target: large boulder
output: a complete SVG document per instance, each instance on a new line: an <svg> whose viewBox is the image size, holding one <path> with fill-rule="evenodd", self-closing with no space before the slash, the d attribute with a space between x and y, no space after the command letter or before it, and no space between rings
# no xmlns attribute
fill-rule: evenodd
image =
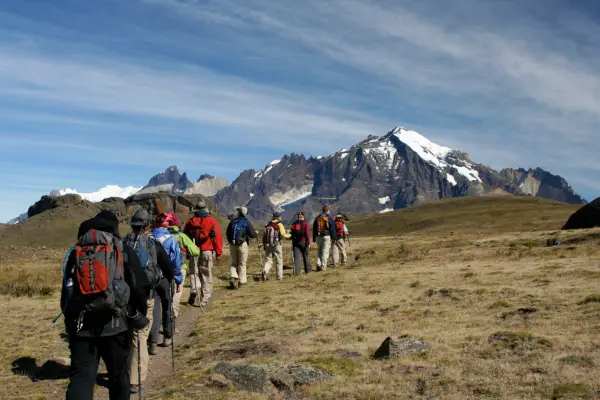
<svg viewBox="0 0 600 400"><path fill-rule="evenodd" d="M562 230L577 229L586 229L600 226L600 198L598 198L579 209L573 214L571 216L563 227Z"/></svg>
<svg viewBox="0 0 600 400"><path fill-rule="evenodd" d="M74 194L69 194L62 196L42 196L40 200L28 208L28 218L29 218L42 213L49 210L57 208L63 206L68 206L77 204L83 201L81 196Z"/></svg>
<svg viewBox="0 0 600 400"><path fill-rule="evenodd" d="M159 193L154 193L136 194L127 198L124 202L127 215L133 215L138 209L146 209L151 215L156 215L160 213L167 213L174 212L180 214L191 214L195 205L198 201L203 200L207 205L209 209L213 214L217 214L217 209L213 203L207 198L201 195L172 195L169 193L161 192Z"/></svg>

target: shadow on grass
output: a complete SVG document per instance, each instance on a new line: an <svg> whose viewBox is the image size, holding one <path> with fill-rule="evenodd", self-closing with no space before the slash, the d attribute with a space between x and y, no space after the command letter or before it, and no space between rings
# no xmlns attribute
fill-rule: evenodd
<svg viewBox="0 0 600 400"><path fill-rule="evenodd" d="M28 376L32 381L49 380L56 380L67 379L69 367L52 360L48 360L40 367L38 367L35 358L27 357L22 357L13 361L11 365L12 366L11 370L14 374Z"/></svg>

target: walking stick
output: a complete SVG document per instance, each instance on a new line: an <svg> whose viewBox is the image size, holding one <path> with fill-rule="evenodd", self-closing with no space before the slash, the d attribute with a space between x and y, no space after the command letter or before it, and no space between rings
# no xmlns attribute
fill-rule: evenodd
<svg viewBox="0 0 600 400"><path fill-rule="evenodd" d="M138 362L138 394L139 400L142 400L142 388L141 369L141 355L140 336L140 332L141 331L137 330L137 342Z"/></svg>
<svg viewBox="0 0 600 400"><path fill-rule="evenodd" d="M350 238L349 236L345 237L348 239L349 250L352 261L353 266L354 265L356 260L355 259L352 252L352 248Z"/></svg>
<svg viewBox="0 0 600 400"><path fill-rule="evenodd" d="M191 263L190 267L193 266L193 270L194 272L190 274L191 287L192 291L196 296L195 298L194 296L194 303L190 305L195 306L196 298L198 294L197 292L196 281L196 275L199 271L198 270L198 263L200 255L196 257L191 257ZM194 237L193 240L194 245L196 245L196 240Z"/></svg>
<svg viewBox="0 0 600 400"><path fill-rule="evenodd" d="M173 374L175 371L174 346L175 326L174 309L173 300L175 293L174 285L175 287L176 283L176 281L171 284L171 339L172 361L172 366Z"/></svg>

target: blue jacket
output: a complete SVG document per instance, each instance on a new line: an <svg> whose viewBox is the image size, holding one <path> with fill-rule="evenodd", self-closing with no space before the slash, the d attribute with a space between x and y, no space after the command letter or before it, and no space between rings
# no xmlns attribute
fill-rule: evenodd
<svg viewBox="0 0 600 400"><path fill-rule="evenodd" d="M153 236L157 241L161 242L172 263L174 270L174 278L177 284L179 285L183 284L183 277L181 265L181 260L180 249L179 244L176 238L169 232L167 228L155 228L153 231Z"/></svg>

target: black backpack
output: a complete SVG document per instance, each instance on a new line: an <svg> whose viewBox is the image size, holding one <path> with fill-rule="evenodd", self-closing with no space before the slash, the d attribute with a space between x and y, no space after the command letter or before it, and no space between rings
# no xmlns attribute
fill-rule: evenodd
<svg viewBox="0 0 600 400"><path fill-rule="evenodd" d="M156 240L151 234L147 233L140 234L136 237L135 233L131 233L125 237L125 242L135 251L139 258L141 266L144 271L145 272L151 288L154 289L158 284L162 278L162 272L158 264L156 248Z"/></svg>

